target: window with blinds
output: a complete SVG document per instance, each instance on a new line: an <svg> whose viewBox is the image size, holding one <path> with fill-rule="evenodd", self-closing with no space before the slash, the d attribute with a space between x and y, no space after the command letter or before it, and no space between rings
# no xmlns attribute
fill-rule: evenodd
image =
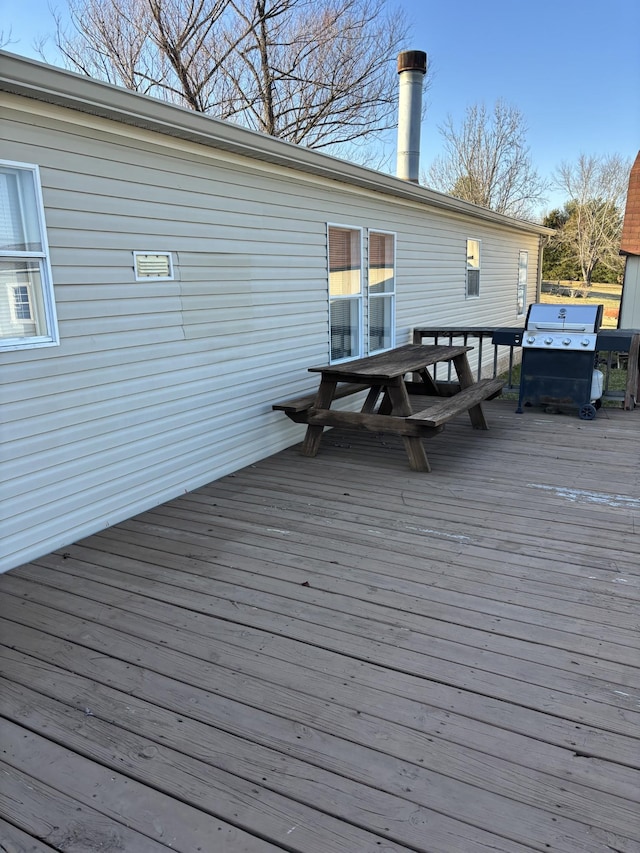
<svg viewBox="0 0 640 853"><path fill-rule="evenodd" d="M0 160L0 350L58 344L57 325L38 166Z"/></svg>
<svg viewBox="0 0 640 853"><path fill-rule="evenodd" d="M366 266L363 262L363 229L329 225L327 230L328 238L330 329L330 358L332 362L341 361L380 351L393 347L395 343L395 235L389 232L367 231Z"/></svg>
<svg viewBox="0 0 640 853"><path fill-rule="evenodd" d="M362 277L362 230L333 226L328 226L329 287L330 313L330 357L332 362L360 356L362 352L362 334L361 329L363 308Z"/></svg>

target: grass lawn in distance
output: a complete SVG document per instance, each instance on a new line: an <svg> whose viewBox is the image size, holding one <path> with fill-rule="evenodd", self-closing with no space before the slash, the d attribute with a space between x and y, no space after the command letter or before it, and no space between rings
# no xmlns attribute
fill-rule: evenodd
<svg viewBox="0 0 640 853"><path fill-rule="evenodd" d="M622 286L618 284L611 284L593 283L590 288L586 288L581 282L561 281L548 281L543 283L541 302L551 304L576 304L595 303L604 305L602 328L617 328Z"/></svg>

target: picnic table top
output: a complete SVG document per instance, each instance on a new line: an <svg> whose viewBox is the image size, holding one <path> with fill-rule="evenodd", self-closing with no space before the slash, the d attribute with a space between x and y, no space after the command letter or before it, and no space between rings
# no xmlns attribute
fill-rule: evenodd
<svg viewBox="0 0 640 853"><path fill-rule="evenodd" d="M339 381L345 380L366 382L390 380L421 369L441 361L449 361L464 354L474 347L468 346L428 345L416 344L408 344L382 353L343 363L312 367L308 371L322 373L323 377L335 378Z"/></svg>

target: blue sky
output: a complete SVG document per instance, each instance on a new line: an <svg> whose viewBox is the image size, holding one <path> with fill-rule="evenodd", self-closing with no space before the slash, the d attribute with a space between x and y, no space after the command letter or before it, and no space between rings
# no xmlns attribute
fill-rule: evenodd
<svg viewBox="0 0 640 853"><path fill-rule="evenodd" d="M574 161L580 153L599 155L618 153L633 160L640 147L640 4L635 0L541 0L484 0L480 3L469 0L402 0L401 5L412 19L413 48L426 50L434 74L427 96L428 109L422 137L422 161L425 166L442 148L437 128L450 113L459 124L467 106L482 102L491 107L498 97L518 107L525 117L533 162L541 174L549 177L562 160Z"/></svg>
<svg viewBox="0 0 640 853"><path fill-rule="evenodd" d="M574 161L580 153L599 155L616 153L633 160L640 148L640 7L638 0L532 0L482 0L389 0L389 5L403 9L411 21L411 36L405 48L426 50L432 75L422 139L422 169L442 150L438 128L450 113L457 125L463 119L466 106L483 102L490 108L498 97L518 107L526 120L533 164L544 177L550 177L561 161ZM37 58L32 41L54 30L49 5L64 12L66 0L0 0L0 29L12 31L12 42L6 49ZM547 208L562 201L558 194L551 194Z"/></svg>

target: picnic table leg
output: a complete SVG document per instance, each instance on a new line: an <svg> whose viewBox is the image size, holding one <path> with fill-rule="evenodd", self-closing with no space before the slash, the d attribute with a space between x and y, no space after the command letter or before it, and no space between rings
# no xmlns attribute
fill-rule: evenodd
<svg viewBox="0 0 640 853"><path fill-rule="evenodd" d="M309 457L315 457L319 450L324 427L321 425L308 425L302 447L302 454ZM337 385L337 381L323 380L321 382L312 408L323 409L329 409L331 405Z"/></svg>
<svg viewBox="0 0 640 853"><path fill-rule="evenodd" d="M456 356L453 360L461 389L466 388L474 384L474 378L465 352L462 355ZM473 428L487 430L488 426L481 404L477 404L468 410L469 417Z"/></svg>
<svg viewBox="0 0 640 853"><path fill-rule="evenodd" d="M385 386L383 397L378 410L378 413L382 415L387 415L391 414L393 407L387 388Z"/></svg>
<svg viewBox="0 0 640 853"><path fill-rule="evenodd" d="M425 367L423 370L419 371L418 376L420 380L421 380L425 387L425 393L432 395L437 395L441 394L435 381L431 375Z"/></svg>
<svg viewBox="0 0 640 853"><path fill-rule="evenodd" d="M381 385L372 385L369 391L361 410L364 413L371 413L375 411L375 407L381 390Z"/></svg>
<svg viewBox="0 0 640 853"><path fill-rule="evenodd" d="M422 472L430 472L431 468L421 438L417 436L402 436L411 469ZM392 406L392 415L406 417L412 415L412 410L404 381L401 376L396 384L388 384L387 389L387 394Z"/></svg>

